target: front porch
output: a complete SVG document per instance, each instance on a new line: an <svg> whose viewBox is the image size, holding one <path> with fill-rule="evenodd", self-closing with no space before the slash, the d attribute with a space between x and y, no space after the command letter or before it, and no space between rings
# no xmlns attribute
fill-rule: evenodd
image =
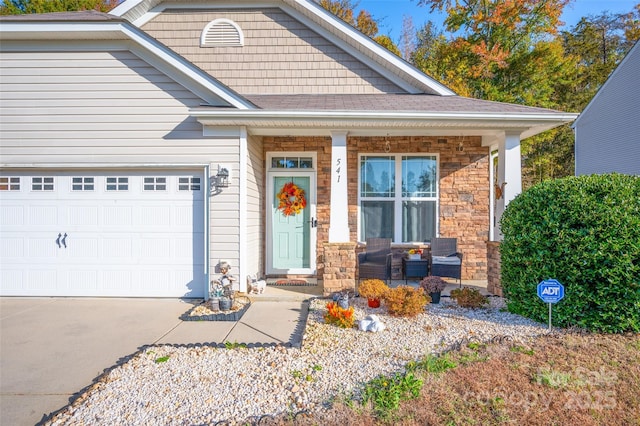
<svg viewBox="0 0 640 426"><path fill-rule="evenodd" d="M253 301L302 301L314 298L328 297L332 293L325 293L324 290L323 282L309 279L310 283L315 281L316 285L297 285L293 286L279 285L268 285L262 294L254 294L248 295ZM479 280L462 280L462 286L476 289L486 296L496 296L487 289L487 281ZM396 287L401 285L408 285L414 287L419 287L419 280L411 279L405 284L405 280L401 279L392 279L390 283L390 287ZM447 285L441 296L449 297L452 290L461 286L456 280L445 278Z"/></svg>
<svg viewBox="0 0 640 426"><path fill-rule="evenodd" d="M492 233L492 188L493 170L490 166L490 147L485 145L481 136L351 136L342 133L333 137L292 136L288 137L268 136L254 138L255 144L260 142L267 169L261 174L268 175L273 157L293 157L314 156L316 173L314 215L317 220L314 253L315 274L309 273L323 283L325 294L344 288L352 287L357 275L356 254L365 247L358 241L364 241L369 231L364 229L360 195L361 165L363 155L367 158L433 158L437 169L434 174L436 178L434 204L435 217L431 219L418 216L411 219L419 231L423 226L420 221L432 221L432 228L418 240L427 242L402 242L405 225L397 218L393 248L392 278L400 280L402 276L401 267L403 254L412 247L428 248L428 240L435 236L457 237L460 251L464 253L463 279L484 281L487 277L487 261L486 242ZM265 193L265 211L273 207L268 203L272 195L266 182L262 189ZM267 214L262 225L268 234L271 225ZM267 271L266 277L284 276L288 277L305 276L301 274L270 275ZM266 237L264 248L265 253L273 249ZM336 151L343 151L345 158L334 159ZM340 164L340 180L336 176L335 164ZM337 223L342 229L332 232L332 227ZM394 215L399 218L404 214L397 210Z"/></svg>

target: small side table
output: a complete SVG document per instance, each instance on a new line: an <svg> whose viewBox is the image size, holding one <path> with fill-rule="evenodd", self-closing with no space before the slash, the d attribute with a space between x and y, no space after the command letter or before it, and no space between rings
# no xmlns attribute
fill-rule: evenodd
<svg viewBox="0 0 640 426"><path fill-rule="evenodd" d="M408 277L418 278L422 279L428 275L429 260L425 259L415 260L411 260L406 258L402 258L402 267L403 279L405 279L405 285L408 281Z"/></svg>

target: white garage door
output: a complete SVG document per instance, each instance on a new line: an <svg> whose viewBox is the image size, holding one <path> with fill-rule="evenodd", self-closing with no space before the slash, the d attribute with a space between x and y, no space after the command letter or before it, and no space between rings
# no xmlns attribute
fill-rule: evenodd
<svg viewBox="0 0 640 426"><path fill-rule="evenodd" d="M203 297L206 279L204 261L204 198L205 184L201 171L158 170L133 172L129 171L89 171L60 173L48 171L21 173L3 172L0 176L0 294L27 296L112 296L135 297Z"/></svg>

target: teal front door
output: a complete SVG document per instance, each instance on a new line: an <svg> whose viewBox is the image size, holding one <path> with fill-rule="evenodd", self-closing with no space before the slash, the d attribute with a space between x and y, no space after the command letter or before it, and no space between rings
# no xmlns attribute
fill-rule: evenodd
<svg viewBox="0 0 640 426"><path fill-rule="evenodd" d="M270 173L270 185L269 192L271 201L269 206L270 238L268 253L268 274L315 274L315 228L315 189L313 185L313 174L308 172L301 172L277 173Z"/></svg>

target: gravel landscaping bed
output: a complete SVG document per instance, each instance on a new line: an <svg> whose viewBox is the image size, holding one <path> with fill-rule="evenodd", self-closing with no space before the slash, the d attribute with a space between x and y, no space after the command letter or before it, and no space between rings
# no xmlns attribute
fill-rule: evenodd
<svg viewBox="0 0 640 426"><path fill-rule="evenodd" d="M388 315L384 306L376 309L368 308L364 299L352 299L358 321L371 314L378 315L387 328L379 333L362 332L356 329L344 329L324 324L323 316L327 299L312 300L301 349L280 346L249 348L234 344L227 348L205 346L181 347L166 345L146 348L124 364L114 368L71 405L60 411L46 424L55 425L90 424L169 425L255 422L263 416L275 416L286 413L317 412L328 406L333 398L348 395L358 396L360 386L379 375L402 371L405 364L429 354L442 352L466 341L507 340L511 343L524 342L536 336L548 333L546 326L504 311L501 298L491 298L489 307L476 310L460 308L446 297L439 305L429 304L425 312L413 318L396 318Z"/></svg>

